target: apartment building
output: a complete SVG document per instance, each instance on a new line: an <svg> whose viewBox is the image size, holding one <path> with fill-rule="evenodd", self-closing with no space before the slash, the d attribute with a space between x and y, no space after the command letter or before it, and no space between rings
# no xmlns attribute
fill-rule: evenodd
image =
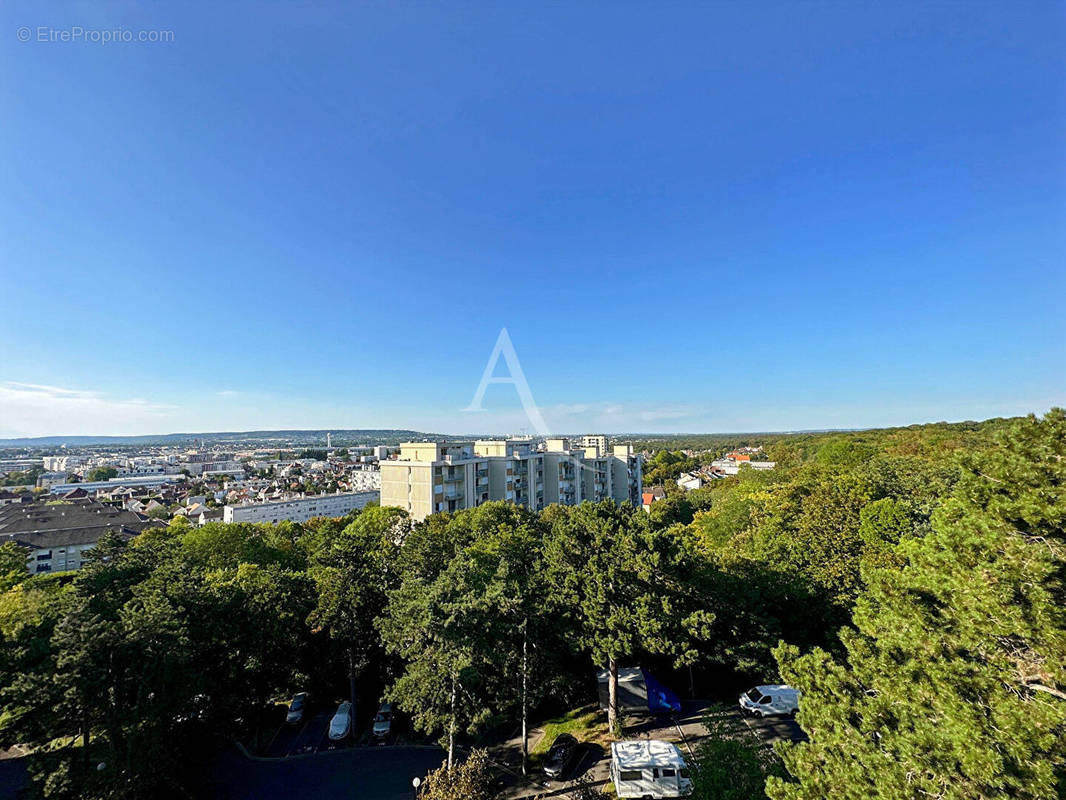
<svg viewBox="0 0 1066 800"><path fill-rule="evenodd" d="M69 472L88 463L88 457L84 456L45 456L42 458L43 468L47 471L62 472Z"/></svg>
<svg viewBox="0 0 1066 800"><path fill-rule="evenodd" d="M276 501L224 506L223 522L276 523L283 521L304 522L316 517L343 517L355 510L365 507L368 503L378 500L380 494L375 491L362 492L336 493L294 498Z"/></svg>
<svg viewBox="0 0 1066 800"><path fill-rule="evenodd" d="M86 499L82 499L69 502L33 503L7 505L0 509L0 543L13 542L27 551L27 570L32 574L77 570L83 565L86 551L92 549L105 534L112 533L127 539L134 537L150 524L145 522L133 512L108 506Z"/></svg>
<svg viewBox="0 0 1066 800"><path fill-rule="evenodd" d="M491 500L509 502L538 511L551 504L575 505L586 500L597 501L606 499L639 504L642 485L642 459L629 445L610 446L606 436L589 437L589 447L573 446L568 438L551 438L538 445L529 439L483 440L472 442L412 442L402 444L398 459L381 461L381 504L406 509L414 520L422 520L431 514L475 507Z"/></svg>

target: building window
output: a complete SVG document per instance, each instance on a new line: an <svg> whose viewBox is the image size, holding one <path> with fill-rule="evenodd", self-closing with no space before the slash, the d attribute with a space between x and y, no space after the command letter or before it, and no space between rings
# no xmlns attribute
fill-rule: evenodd
<svg viewBox="0 0 1066 800"><path fill-rule="evenodd" d="M51 570L51 565L48 563L38 563L36 567L36 573L48 572L52 571Z"/></svg>
<svg viewBox="0 0 1066 800"><path fill-rule="evenodd" d="M38 561L49 560L52 558L52 551L50 550L43 553L38 553L37 558Z"/></svg>

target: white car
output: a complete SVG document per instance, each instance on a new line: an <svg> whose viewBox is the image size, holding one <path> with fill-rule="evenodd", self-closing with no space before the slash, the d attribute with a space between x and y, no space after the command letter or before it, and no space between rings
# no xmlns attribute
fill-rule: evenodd
<svg viewBox="0 0 1066 800"><path fill-rule="evenodd" d="M798 709L801 693L794 688L787 685L762 685L754 687L740 696L739 703L742 712L757 718L766 716L783 715L795 715Z"/></svg>
<svg viewBox="0 0 1066 800"><path fill-rule="evenodd" d="M340 704L336 712L330 722L328 735L330 740L341 740L345 738L350 734L352 726L352 706L350 702L346 701Z"/></svg>
<svg viewBox="0 0 1066 800"><path fill-rule="evenodd" d="M390 735L393 716L390 702L383 702L380 707L373 721L372 733L374 738L380 740L384 740Z"/></svg>
<svg viewBox="0 0 1066 800"><path fill-rule="evenodd" d="M286 718L286 722L291 724L302 721L307 704L308 696L308 692L301 692L294 695L290 704Z"/></svg>

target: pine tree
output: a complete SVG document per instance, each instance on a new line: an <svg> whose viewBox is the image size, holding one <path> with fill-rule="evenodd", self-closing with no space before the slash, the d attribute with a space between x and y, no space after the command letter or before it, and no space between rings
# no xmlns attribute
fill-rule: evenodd
<svg viewBox="0 0 1066 800"><path fill-rule="evenodd" d="M957 497L936 514L931 534L902 541L896 551L905 566L869 570L867 587L856 603L852 627L840 632L847 658L839 662L820 650L801 656L796 648L782 644L775 652L784 678L803 691L799 721L811 740L781 749L791 780L769 778L766 789L773 800L900 798L1027 798L1049 800L1058 796L1066 757L1066 622L1063 603L1064 519L1066 512L1066 416L1057 408L1042 420L1024 419L1000 437L998 448L968 459L969 472L958 488Z"/></svg>

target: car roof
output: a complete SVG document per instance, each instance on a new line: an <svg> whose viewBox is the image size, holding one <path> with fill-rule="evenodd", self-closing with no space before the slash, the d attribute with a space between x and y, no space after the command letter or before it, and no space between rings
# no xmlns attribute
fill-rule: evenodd
<svg viewBox="0 0 1066 800"><path fill-rule="evenodd" d="M790 686L785 684L773 684L771 685L761 685L754 687L765 694L778 693L796 692L797 690Z"/></svg>
<svg viewBox="0 0 1066 800"><path fill-rule="evenodd" d="M337 713L341 713L350 710L352 704L348 701L344 701L338 706Z"/></svg>

